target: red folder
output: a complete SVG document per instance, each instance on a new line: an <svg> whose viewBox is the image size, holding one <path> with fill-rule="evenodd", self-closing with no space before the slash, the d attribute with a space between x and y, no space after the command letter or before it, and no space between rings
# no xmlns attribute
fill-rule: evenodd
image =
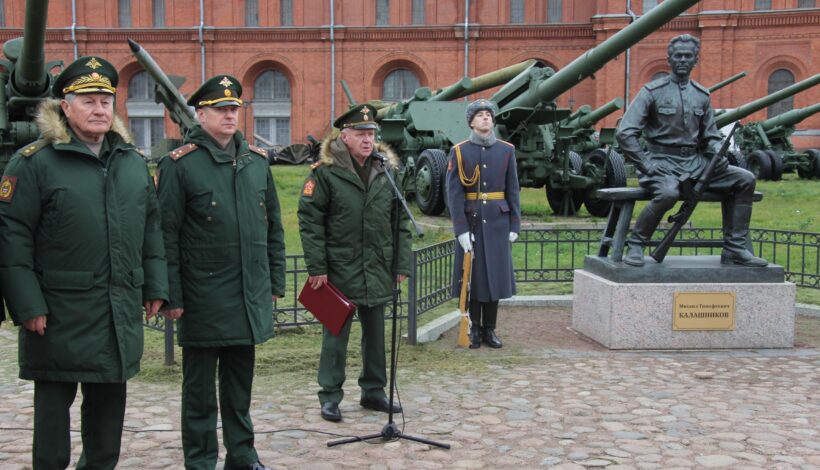
<svg viewBox="0 0 820 470"><path fill-rule="evenodd" d="M301 291L298 297L299 302L319 320L334 336L338 336L343 326L356 308L356 305L351 302L347 297L332 284L328 282L323 285L318 289L313 289L307 281Z"/></svg>

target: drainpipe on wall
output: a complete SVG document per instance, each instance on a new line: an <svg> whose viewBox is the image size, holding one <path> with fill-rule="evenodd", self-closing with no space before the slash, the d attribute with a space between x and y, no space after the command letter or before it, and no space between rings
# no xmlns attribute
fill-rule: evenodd
<svg viewBox="0 0 820 470"><path fill-rule="evenodd" d="M204 39L204 0L200 0L199 4L200 6L200 13L199 36L200 49L201 63L201 80L200 84L205 82L206 76L206 64L205 66L206 53Z"/></svg>
<svg viewBox="0 0 820 470"><path fill-rule="evenodd" d="M71 6L72 12L71 38L73 45L74 60L77 60L79 56L78 53L78 45L76 37L76 28L77 24L76 15L76 0L72 0Z"/></svg>
<svg viewBox="0 0 820 470"><path fill-rule="evenodd" d="M330 113L330 124L332 128L335 114L335 53L336 55L335 46L335 39L334 32L335 20L334 13L335 15L334 4L335 0L329 0L330 6L330 34L331 56L331 69L330 88L331 92Z"/></svg>
<svg viewBox="0 0 820 470"><path fill-rule="evenodd" d="M464 77L467 77L469 74L469 10L470 4L469 0L465 0L465 8L464 31ZM466 102L468 98L465 95L464 100Z"/></svg>
<svg viewBox="0 0 820 470"><path fill-rule="evenodd" d="M631 69L630 65L631 61L631 48L628 48L625 52L625 73L624 96L624 112L630 104L630 87ZM626 14L630 16L630 24L637 20L637 15L631 10L631 0L627 0L626 9Z"/></svg>

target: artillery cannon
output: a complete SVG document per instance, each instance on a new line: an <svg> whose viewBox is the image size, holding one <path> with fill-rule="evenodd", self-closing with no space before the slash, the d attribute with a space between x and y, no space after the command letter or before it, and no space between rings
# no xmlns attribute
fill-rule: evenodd
<svg viewBox="0 0 820 470"><path fill-rule="evenodd" d="M697 3L697 0L667 0L596 47L586 52L557 72L540 62L515 65L525 67L519 72L510 75L507 68L473 79L466 78L435 93L426 88L419 88L411 98L398 103L369 102L378 109L376 119L380 125L380 138L399 154L404 164L402 184L404 190L415 195L415 199L423 213L435 216L445 208L444 181L447 153L454 144L469 138L469 128L465 120L466 103L448 101L503 84L502 88L489 99L497 105L495 132L498 137L515 144L519 182L522 187L546 187L547 199L555 213L574 214L584 202L591 214L605 216L609 207L595 198L595 191L603 187L622 186L627 182L623 160L617 153L598 151L598 145L583 142L595 132L591 128L598 119L616 110L623 102L615 101L594 112L582 111L573 115L571 110L557 107L556 98L594 73L621 53ZM596 150L582 157L570 149L574 146L583 149L594 146Z"/></svg>
<svg viewBox="0 0 820 470"><path fill-rule="evenodd" d="M23 37L10 40L3 45L3 53L7 59L0 59L0 65L4 70L0 72L0 174L4 171L6 165L12 154L19 148L37 139L39 132L34 120L39 103L49 97L54 77L48 72L55 67L62 67L63 61L53 61L46 63L44 48L48 0L28 0L26 4L24 31Z"/></svg>
<svg viewBox="0 0 820 470"><path fill-rule="evenodd" d="M747 73L744 71L730 77L713 85L708 89L711 94L726 86L732 83L747 76Z"/></svg>
<svg viewBox="0 0 820 470"><path fill-rule="evenodd" d="M132 39L128 39L129 46L136 60L155 81L155 103L163 104L168 111L171 120L179 126L183 138L197 123L193 109L187 105L186 101L179 91L179 89L185 81L184 77L166 75L150 54ZM152 147L151 154L156 157L166 154L181 145L182 139L164 138Z"/></svg>
<svg viewBox="0 0 820 470"><path fill-rule="evenodd" d="M770 128L769 132L778 144L775 147L766 135L766 130L762 129L758 132L756 123L749 124L736 132L736 144L740 147L741 153L733 153L730 157L730 163L742 167L748 167L758 178L763 180L767 179L778 180L782 177L785 162L778 153L777 149L783 149L782 153L786 153L788 148L794 149L785 137L780 139L778 133L786 131L781 126L800 115L792 114L779 120L780 116L768 120ZM820 73L768 95L743 105L732 110L728 110L716 115L715 120L717 127L721 128L767 107L783 99L787 98L816 85L820 82ZM802 177L812 177L814 169L813 163L817 150L810 150L807 155L794 157L789 163L788 170L797 169ZM761 134L769 141L770 148L765 146ZM759 141L763 147L756 146L755 141ZM809 115L795 121L795 124ZM794 125L789 123L786 127ZM783 143L784 138L787 142Z"/></svg>
<svg viewBox="0 0 820 470"><path fill-rule="evenodd" d="M793 110L764 121L745 124L735 135L735 143L743 155L748 155L753 164L751 168L757 178L764 180L768 179L779 180L782 174L796 171L800 177L805 179L820 178L820 150L812 149L805 152L797 152L789 139L795 129L795 125L820 111L820 103L807 107ZM765 163L772 163L768 167Z"/></svg>

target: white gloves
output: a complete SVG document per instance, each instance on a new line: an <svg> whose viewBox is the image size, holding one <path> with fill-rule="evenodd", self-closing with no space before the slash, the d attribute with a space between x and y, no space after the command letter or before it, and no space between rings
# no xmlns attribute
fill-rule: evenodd
<svg viewBox="0 0 820 470"><path fill-rule="evenodd" d="M516 241L518 237L518 233L512 232L510 232L509 235L509 240L511 243Z"/></svg>
<svg viewBox="0 0 820 470"><path fill-rule="evenodd" d="M469 232L461 233L457 238L459 243L466 253L472 251L472 244L471 239L474 239Z"/></svg>

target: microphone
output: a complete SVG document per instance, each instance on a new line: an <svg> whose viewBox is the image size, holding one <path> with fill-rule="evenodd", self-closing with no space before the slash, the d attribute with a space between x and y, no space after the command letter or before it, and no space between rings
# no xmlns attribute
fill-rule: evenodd
<svg viewBox="0 0 820 470"><path fill-rule="evenodd" d="M378 152L374 152L371 156L376 159L382 162L383 163L387 161L387 157L385 154Z"/></svg>

